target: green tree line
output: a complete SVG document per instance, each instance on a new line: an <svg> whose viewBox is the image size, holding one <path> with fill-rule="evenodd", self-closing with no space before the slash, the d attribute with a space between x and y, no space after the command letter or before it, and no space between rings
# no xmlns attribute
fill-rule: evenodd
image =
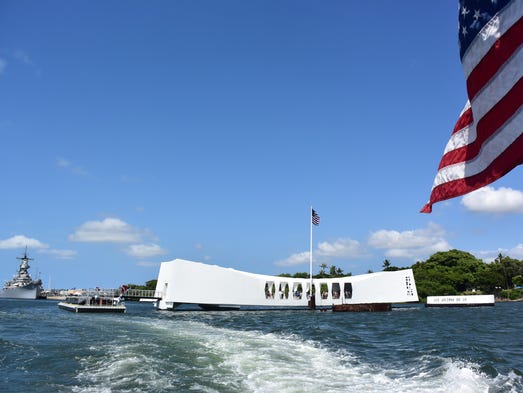
<svg viewBox="0 0 523 393"><path fill-rule="evenodd" d="M523 285L523 261L517 260L501 254L491 263L486 263L467 252L453 249L445 252L437 252L423 262L417 262L412 266L419 297L423 299L428 296L451 295L474 293L494 294L499 297L514 299L521 297L521 289L515 289Z"/></svg>
<svg viewBox="0 0 523 393"><path fill-rule="evenodd" d="M154 290L156 289L157 279L153 279L146 282L145 285L131 284L131 283L127 285L129 288L136 289L150 290Z"/></svg>

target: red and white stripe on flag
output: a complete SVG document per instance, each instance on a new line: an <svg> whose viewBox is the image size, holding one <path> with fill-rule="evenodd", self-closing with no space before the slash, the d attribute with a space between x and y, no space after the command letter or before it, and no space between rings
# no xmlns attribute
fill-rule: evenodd
<svg viewBox="0 0 523 393"><path fill-rule="evenodd" d="M433 185L429 201L420 212L431 213L433 203L463 195L495 181L523 162L523 83L522 79L523 67L523 0L474 1L462 0L460 4L460 44L463 45L462 37L468 37L468 47L462 49L462 64L467 83L468 101L458 120L443 154ZM488 16L488 20L472 39L466 35L474 33L474 27L478 25L478 20ZM499 4L499 9L493 14L481 9L481 5L491 9Z"/></svg>

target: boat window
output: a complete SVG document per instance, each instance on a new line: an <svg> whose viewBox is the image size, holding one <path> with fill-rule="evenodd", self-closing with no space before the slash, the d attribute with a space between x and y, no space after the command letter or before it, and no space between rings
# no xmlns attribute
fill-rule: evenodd
<svg viewBox="0 0 523 393"><path fill-rule="evenodd" d="M350 299L352 298L352 294L353 288L352 290L352 285L349 281L349 283L344 283L344 298L346 299Z"/></svg>
<svg viewBox="0 0 523 393"><path fill-rule="evenodd" d="M321 298L323 299L327 299L328 297L328 284L325 282L321 283L320 284L320 288Z"/></svg>
<svg viewBox="0 0 523 393"><path fill-rule="evenodd" d="M340 284L338 283L333 283L332 286L332 298L335 299L339 299L340 297Z"/></svg>
<svg viewBox="0 0 523 393"><path fill-rule="evenodd" d="M293 286L293 298L296 300L300 300L302 297L302 290L303 292L302 285L299 283L294 283Z"/></svg>
<svg viewBox="0 0 523 393"><path fill-rule="evenodd" d="M266 299L272 299L274 298L275 288L275 283L272 281L267 281L265 285L265 295Z"/></svg>

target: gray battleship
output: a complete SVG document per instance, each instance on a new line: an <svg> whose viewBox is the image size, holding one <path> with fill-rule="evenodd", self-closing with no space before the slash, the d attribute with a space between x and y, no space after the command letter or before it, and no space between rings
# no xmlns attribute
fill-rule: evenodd
<svg viewBox="0 0 523 393"><path fill-rule="evenodd" d="M0 294L0 298L29 299L35 299L42 298L42 281L39 279L33 280L28 271L29 267L29 261L33 259L27 256L27 247L23 257L16 257L21 261L18 272L10 281L6 281Z"/></svg>

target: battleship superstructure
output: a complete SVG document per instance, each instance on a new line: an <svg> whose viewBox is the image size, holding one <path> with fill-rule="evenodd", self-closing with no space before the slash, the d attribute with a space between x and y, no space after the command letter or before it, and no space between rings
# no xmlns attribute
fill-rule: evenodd
<svg viewBox="0 0 523 393"><path fill-rule="evenodd" d="M16 257L21 261L18 272L10 281L6 281L0 294L0 298L29 299L37 299L42 297L42 281L39 279L33 280L28 271L29 267L29 261L33 259L27 256L27 247L22 257Z"/></svg>

